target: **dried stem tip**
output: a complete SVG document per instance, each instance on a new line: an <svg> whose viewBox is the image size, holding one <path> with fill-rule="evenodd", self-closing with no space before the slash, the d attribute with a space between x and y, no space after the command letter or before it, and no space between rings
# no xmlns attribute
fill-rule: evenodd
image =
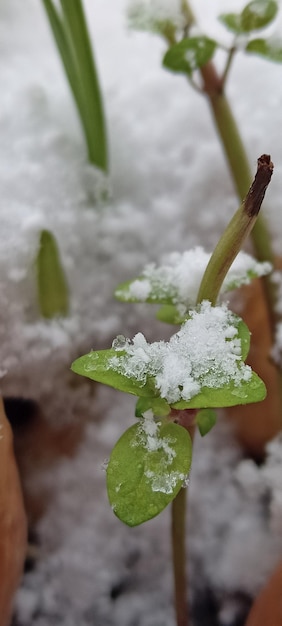
<svg viewBox="0 0 282 626"><path fill-rule="evenodd" d="M254 180L246 197L244 203L244 210L249 217L254 217L258 215L261 205L265 195L266 190L270 182L272 175L274 166L269 155L264 154L258 158L257 165L257 171Z"/></svg>

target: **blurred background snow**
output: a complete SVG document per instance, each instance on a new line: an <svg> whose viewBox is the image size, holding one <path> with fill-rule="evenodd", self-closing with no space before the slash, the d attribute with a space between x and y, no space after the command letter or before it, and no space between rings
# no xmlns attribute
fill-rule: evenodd
<svg viewBox="0 0 282 626"><path fill-rule="evenodd" d="M106 500L105 479L101 466L118 436L131 421L134 403L116 392L98 388L94 402L92 388L82 380L76 385L68 369L73 358L95 347L108 346L119 331L128 336L140 329L149 340L166 336L168 329L152 321L152 311L145 306L122 305L114 301L113 290L118 283L135 275L146 262L157 260L163 253L203 244L210 250L238 204L206 101L188 87L184 78L170 74L160 67L165 44L156 36L128 30L126 16L126 0L84 0L104 96L110 151L110 199L103 205L97 199L100 180L87 164L83 136L40 0L2 0L0 7L0 65L1 87L0 118L0 203L1 225L0 266L0 323L1 391L4 395L31 398L39 403L46 417L56 424L86 413L90 419L104 416L103 423L90 423L75 461L63 460L33 480L38 489L47 484L54 493L53 502L38 528L42 556L35 571L27 574L18 595L16 624L22 626L85 625L106 626L164 626L173 624L171 577L169 569L168 512L141 528L127 530L115 519ZM202 449L195 456L191 484L191 576L198 594L216 591L215 624L231 626L235 611L230 612L225 599L256 593L281 551L281 492L278 478L282 463L281 445L277 443L274 467L272 448L265 470L241 461L241 453L229 433L219 429L198 445ZM277 252L281 247L282 234L281 199L282 161L281 124L282 68L254 57L237 56L227 89L254 171L258 155L270 152L276 167L265 210L273 232ZM36 297L35 259L41 228L50 229L57 238L71 293L71 315L67 320L47 322L40 320ZM238 10L239 0L197 0L194 6L204 31L227 42L228 35L215 19L221 11ZM271 506L262 506L265 491ZM281 32L281 16L273 28Z"/></svg>

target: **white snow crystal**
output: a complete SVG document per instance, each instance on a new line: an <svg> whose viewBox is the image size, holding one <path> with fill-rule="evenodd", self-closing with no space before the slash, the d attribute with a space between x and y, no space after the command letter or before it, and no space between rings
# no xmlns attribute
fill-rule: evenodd
<svg viewBox="0 0 282 626"><path fill-rule="evenodd" d="M172 445L176 440L170 436L165 437L160 435L161 422L156 422L152 411L148 410L144 415L138 427L135 439L131 443L132 447L142 446L149 453L160 451L163 453L156 468L156 470L150 469L145 470L144 474L153 492L160 492L168 494L172 493L178 482L183 481L187 477L183 473L170 467L176 455L176 453Z"/></svg>
<svg viewBox="0 0 282 626"><path fill-rule="evenodd" d="M182 399L188 400L199 393L202 387L219 388L232 381L235 385L239 385L241 381L251 379L251 368L240 362L241 346L234 323L235 317L225 304L213 308L208 301L204 301L198 309L190 312L190 318L184 323L179 332L173 335L168 342L161 341L148 344L143 334L139 333L133 338L132 343L125 344L125 354L119 357L113 357L110 361L110 366L129 378L134 378L145 384L148 376L154 376L156 388L160 391L160 396L172 404Z"/></svg>
<svg viewBox="0 0 282 626"><path fill-rule="evenodd" d="M135 298L142 301L145 301L148 297L150 293L151 289L151 285L149 280L142 280L138 279L131 283L131 284L129 289L131 297Z"/></svg>
<svg viewBox="0 0 282 626"><path fill-rule="evenodd" d="M168 473L164 474L157 474L149 470L145 472L145 476L150 480L151 484L152 491L165 493L167 494L172 493L178 482L185 479L185 474L178 471L172 471Z"/></svg>
<svg viewBox="0 0 282 626"><path fill-rule="evenodd" d="M202 247L198 246L182 253L174 252L166 255L159 266L153 263L146 265L140 278L130 284L127 292L117 290L117 294L121 294L129 299L135 298L144 302L149 296L152 300L160 298L171 298L178 309L195 305L200 283L212 253L206 252ZM249 284L254 276L262 276L270 272L272 268L271 264L267 262L261 263L245 252L240 252L234 261L222 285L221 294L244 284Z"/></svg>

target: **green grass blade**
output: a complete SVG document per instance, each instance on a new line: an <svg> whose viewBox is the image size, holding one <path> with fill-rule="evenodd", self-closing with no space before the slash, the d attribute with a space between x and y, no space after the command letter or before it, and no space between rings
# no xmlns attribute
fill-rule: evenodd
<svg viewBox="0 0 282 626"><path fill-rule="evenodd" d="M61 17L53 4L52 0L42 0L50 23L54 38L56 42L67 77L77 105L81 119L83 119L84 112L83 107L78 70L74 53L72 49L71 42L69 42L65 31Z"/></svg>
<svg viewBox="0 0 282 626"><path fill-rule="evenodd" d="M59 316L67 316L69 309L69 298L68 289L64 272L61 263L58 247L55 239L51 232L43 230L40 235L40 244L36 262L39 306L42 316L49 319Z"/></svg>
<svg viewBox="0 0 282 626"><path fill-rule="evenodd" d="M107 144L103 105L97 71L92 50L85 17L81 0L61 0L65 26L68 30L75 54L77 66L79 68L80 86L82 93L84 112L83 117L87 138L89 157L89 161L107 173L108 167Z"/></svg>

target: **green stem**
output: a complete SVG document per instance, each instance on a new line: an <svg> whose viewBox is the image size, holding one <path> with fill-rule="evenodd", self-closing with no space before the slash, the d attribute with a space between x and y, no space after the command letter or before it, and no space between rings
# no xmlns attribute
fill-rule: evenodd
<svg viewBox="0 0 282 626"><path fill-rule="evenodd" d="M224 85L222 80L219 76L213 63L210 62L200 69L203 81L203 87L209 101L215 125L225 153L236 191L240 200L243 201L251 182L251 176L250 167L246 151L230 106L223 89ZM259 216L252 231L252 241L256 257L261 261L268 261L274 264L274 253L272 247L271 239L266 222L262 216ZM272 282L270 277L267 276L262 279L270 327L273 337L275 332L275 311L277 299L277 291ZM183 0L189 13L191 19L195 25L196 20L190 5L189 0Z"/></svg>
<svg viewBox="0 0 282 626"><path fill-rule="evenodd" d="M237 49L235 45L233 45L229 50L226 64L221 80L221 85L223 91L224 89L227 81L234 57L235 53L236 53Z"/></svg>
<svg viewBox="0 0 282 626"><path fill-rule="evenodd" d="M262 155L258 161L258 169L253 183L244 201L225 230L216 247L204 274L199 291L197 301L210 300L215 306L222 283L229 268L241 248L242 244L254 225L257 218L264 195L272 175L273 167L269 155ZM187 585L186 574L185 525L186 503L186 490L181 489L172 504L172 538L175 602L177 626L189 626L189 617L186 594ZM190 433L193 440L194 426Z"/></svg>
<svg viewBox="0 0 282 626"><path fill-rule="evenodd" d="M214 120L227 160L231 175L239 198L242 202L251 183L251 176L249 163L243 143L234 117L228 101L225 95L221 90L221 81L212 63L209 63L201 69L204 84L204 88L208 97ZM274 254L272 248L271 239L265 219L260 215L252 231L252 241L256 257L261 261L268 261L274 264ZM267 305L269 321L272 332L274 335L274 323L275 315L274 313L277 299L276 290L269 276L263 279L264 291Z"/></svg>
<svg viewBox="0 0 282 626"><path fill-rule="evenodd" d="M174 582L175 604L177 626L189 626L189 620L186 591L187 587L186 568L185 524L186 514L186 497L187 489L182 488L172 503L172 541L173 563Z"/></svg>
<svg viewBox="0 0 282 626"><path fill-rule="evenodd" d="M245 240L255 225L264 195L267 187L271 179L273 169L273 165L268 155L262 155L258 161L258 169L254 180L247 195L239 208L229 223L218 243L211 257L201 282L197 299L198 304L205 299L209 300L215 306L224 279L231 265L242 247Z"/></svg>

